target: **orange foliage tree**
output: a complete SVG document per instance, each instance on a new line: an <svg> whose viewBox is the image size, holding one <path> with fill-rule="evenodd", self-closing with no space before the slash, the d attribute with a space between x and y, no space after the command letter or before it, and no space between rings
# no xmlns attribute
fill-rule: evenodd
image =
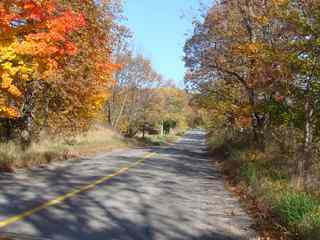
<svg viewBox="0 0 320 240"><path fill-rule="evenodd" d="M72 34L72 39L78 47L78 51L76 55L71 58L65 58L65 67L59 73L59 84L50 87L50 102L51 110L48 114L48 125L55 130L64 129L80 129L87 128L93 120L102 116L102 110L114 84L113 72L119 67L111 62L112 47L112 36L116 17L114 8L118 2L104 1L99 2L78 0L67 1L59 0L65 6L71 4L76 11L80 12L84 15L86 23L86 27L80 31Z"/></svg>
<svg viewBox="0 0 320 240"><path fill-rule="evenodd" d="M1 58L0 67L1 89L1 101L0 110L2 117L15 118L20 117L23 113L22 104L28 97L28 87L34 80L46 80L52 71L58 68L62 58L67 55L75 55L78 49L69 37L70 32L76 31L85 25L84 17L79 13L74 12L72 9L60 9L55 1L15 1L9 0L0 2L0 44Z"/></svg>
<svg viewBox="0 0 320 240"><path fill-rule="evenodd" d="M107 89L112 83L112 73L115 67L111 62L108 35L112 27L112 17L108 12L110 3L104 1L99 4L89 0L70 1L56 0L5 0L0 2L0 78L1 82L0 103L0 116L2 120L16 123L28 132L35 123L50 127L57 123L66 121L75 123L78 117L80 125L84 125L84 121L81 121L81 117L87 119L94 116L102 106L107 97Z"/></svg>

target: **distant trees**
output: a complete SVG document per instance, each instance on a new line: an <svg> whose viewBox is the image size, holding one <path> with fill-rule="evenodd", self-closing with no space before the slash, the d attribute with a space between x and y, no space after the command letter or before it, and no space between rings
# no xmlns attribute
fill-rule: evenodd
<svg viewBox="0 0 320 240"><path fill-rule="evenodd" d="M189 100L190 100L188 95L185 91L169 85L158 89L156 92L158 101L157 99L155 106L156 110L155 111L155 115L160 125L160 129L161 135L170 133L171 130L176 128L183 129L187 128L190 126L188 121L193 111L189 104Z"/></svg>
<svg viewBox="0 0 320 240"><path fill-rule="evenodd" d="M106 109L109 124L113 127L118 129L126 135L132 137L141 132L144 137L146 132L154 131L163 132L163 126L168 121L172 121L176 123L184 118L184 108L189 103L186 99L186 95L183 90L180 90L174 87L166 87L166 83L161 75L154 70L150 61L141 55L133 55L129 50L116 57L121 67L116 74L116 83L113 88L111 97L107 104ZM177 101L181 101L181 103L174 102L175 96ZM179 95L184 97L183 101ZM182 119L179 119L178 114ZM171 108L178 107L175 109Z"/></svg>
<svg viewBox="0 0 320 240"><path fill-rule="evenodd" d="M135 135L139 129L139 128L146 117L146 113L151 102L152 95L149 90L150 89L158 87L161 82L161 76L156 73L153 69L150 61L146 59L141 55L134 56L129 52L124 55L118 57L118 60L122 67L116 74L116 84L113 88L112 95L107 105L107 112L110 125L121 130L130 136Z"/></svg>
<svg viewBox="0 0 320 240"><path fill-rule="evenodd" d="M208 12L203 22L196 24L194 34L187 42L185 46L185 62L189 70L186 76L186 81L191 88L198 92L198 102L209 110L212 120L215 124L236 131L250 130L253 134L255 141L262 150L265 146L265 136L269 132L284 126L291 131L296 131L295 135L302 146L302 152L298 160L298 174L301 182L305 180L305 173L310 169L313 147L318 138L317 135L319 126L316 114L319 100L318 81L319 77L318 30L319 1L263 1L232 0L230 1L217 1ZM300 139L300 130L304 136Z"/></svg>

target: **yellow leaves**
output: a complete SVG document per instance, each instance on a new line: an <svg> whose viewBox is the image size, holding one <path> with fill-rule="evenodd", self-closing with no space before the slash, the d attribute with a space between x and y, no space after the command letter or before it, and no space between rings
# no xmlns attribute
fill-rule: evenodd
<svg viewBox="0 0 320 240"><path fill-rule="evenodd" d="M10 70L12 67L12 63L10 62L5 62L5 63L1 65L4 70L6 70L10 71Z"/></svg>
<svg viewBox="0 0 320 240"><path fill-rule="evenodd" d="M0 63L2 63L7 61L11 61L15 59L16 59L17 56L15 51L14 44L8 44L10 45L4 44L0 44Z"/></svg>
<svg viewBox="0 0 320 240"><path fill-rule="evenodd" d="M20 70L19 65L14 65L13 62L18 60L15 51L14 47L14 43L10 44L7 42L1 42L0 51L0 88L1 93L0 100L0 117L11 118L18 118L20 114L16 109L6 105L6 98L1 94L7 94L5 95L10 96L13 98L20 98L22 94L18 88L13 84L14 78Z"/></svg>
<svg viewBox="0 0 320 240"><path fill-rule="evenodd" d="M264 16L256 16L255 19L256 22L263 26L267 25L269 22L269 18L263 15Z"/></svg>
<svg viewBox="0 0 320 240"><path fill-rule="evenodd" d="M259 48L258 44L254 43L251 43L246 46L247 50L250 54L257 54L259 50Z"/></svg>
<svg viewBox="0 0 320 240"><path fill-rule="evenodd" d="M258 43L245 43L247 44L238 45L234 47L234 52L236 53L249 55L253 55L258 53L260 48L261 48L260 44Z"/></svg>
<svg viewBox="0 0 320 240"><path fill-rule="evenodd" d="M26 81L29 79L29 75L27 74L21 74L21 78L20 76L21 80Z"/></svg>
<svg viewBox="0 0 320 240"><path fill-rule="evenodd" d="M3 73L1 77L2 78L1 87L3 89L8 89L10 86L13 80L8 73Z"/></svg>
<svg viewBox="0 0 320 240"><path fill-rule="evenodd" d="M6 103L6 98L0 93L0 117L11 118L17 118L21 115L20 114L16 109L12 107L8 107Z"/></svg>
<svg viewBox="0 0 320 240"><path fill-rule="evenodd" d="M31 76L34 71L33 66L25 62L23 58L17 54L17 48L18 44L17 40L12 40L11 42L7 41L0 41L0 89L1 93L9 99L14 100L20 99L23 93L19 90L18 86L20 86L20 81L25 81L29 80ZM4 99L3 95L0 100L0 115L4 117L15 118L19 116L18 111L13 108L6 105L5 97Z"/></svg>
<svg viewBox="0 0 320 240"><path fill-rule="evenodd" d="M21 97L22 94L18 88L12 84L13 80L11 76L7 73L3 73L1 77L1 85L2 91L4 91L11 95L12 97L17 98Z"/></svg>
<svg viewBox="0 0 320 240"><path fill-rule="evenodd" d="M56 60L52 59L48 59L47 63L49 71L50 70L51 71L58 68L58 64Z"/></svg>
<svg viewBox="0 0 320 240"><path fill-rule="evenodd" d="M101 92L91 97L90 101L88 102L90 102L93 109L97 109L101 108L104 104L108 96L109 95L105 92L107 91L102 91L104 92Z"/></svg>
<svg viewBox="0 0 320 240"><path fill-rule="evenodd" d="M277 6L282 6L288 4L289 1L287 0L272 0L273 4Z"/></svg>
<svg viewBox="0 0 320 240"><path fill-rule="evenodd" d="M9 94L15 98L19 98L23 95L22 94L19 89L15 86L14 85L10 85L10 86L7 90Z"/></svg>
<svg viewBox="0 0 320 240"><path fill-rule="evenodd" d="M24 72L24 78L26 79L30 77L26 73L30 71L30 70L25 67L15 66L10 62L7 62L0 64L0 78L1 82L0 86L3 92L7 93L9 95L14 98L20 98L22 95L21 91L14 85L13 84L14 79L19 71L20 71L22 67Z"/></svg>
<svg viewBox="0 0 320 240"><path fill-rule="evenodd" d="M1 117L12 118L17 118L21 115L20 114L16 109L9 107L4 106L0 106L0 115Z"/></svg>
<svg viewBox="0 0 320 240"><path fill-rule="evenodd" d="M5 62L5 63L1 65L2 69L9 73L11 77L12 76L15 76L18 71L19 71L19 67L14 67L12 63L10 62Z"/></svg>
<svg viewBox="0 0 320 240"><path fill-rule="evenodd" d="M249 42L251 43L239 44L235 45L232 49L233 56L242 58L246 57L250 59L254 59L258 61L255 62L259 62L259 60L262 60L266 55L266 47L263 43L257 42Z"/></svg>
<svg viewBox="0 0 320 240"><path fill-rule="evenodd" d="M18 75L23 76L21 80L26 80L31 77L27 76L27 75L31 75L33 71L33 67L26 64L24 60L17 54L17 47L19 43L16 41L12 41L11 43L2 41L0 41L0 77L2 80L2 88L9 88L9 82L11 83L12 79L9 78L19 79Z"/></svg>
<svg viewBox="0 0 320 240"><path fill-rule="evenodd" d="M22 65L19 70L20 73L23 74L29 74L33 72L33 69L30 67L25 66L27 65Z"/></svg>

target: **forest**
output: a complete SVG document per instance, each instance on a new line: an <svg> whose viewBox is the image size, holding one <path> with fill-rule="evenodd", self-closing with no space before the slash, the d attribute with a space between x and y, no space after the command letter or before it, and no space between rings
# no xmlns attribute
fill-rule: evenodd
<svg viewBox="0 0 320 240"><path fill-rule="evenodd" d="M134 146L160 145L175 141L190 129L204 128L211 157L218 160L225 175L241 199L254 205L255 218L260 225L267 225L268 230L263 233L267 239L319 239L320 233L320 54L320 0L222 0L212 1L209 7L199 14L203 17L193 21L194 29L184 45L185 89L179 87L156 70L151 60L131 47L133 32L123 24L124 14L121 0L0 0L0 171L13 173L18 169L97 153L112 149Z"/></svg>

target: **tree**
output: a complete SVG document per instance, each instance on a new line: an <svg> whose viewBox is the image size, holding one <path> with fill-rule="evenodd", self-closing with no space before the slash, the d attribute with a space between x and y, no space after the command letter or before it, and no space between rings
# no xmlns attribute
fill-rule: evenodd
<svg viewBox="0 0 320 240"><path fill-rule="evenodd" d="M59 68L66 56L72 56L76 54L77 48L71 39L69 34L75 31L78 31L85 26L85 21L83 15L70 9L60 9L56 1L9 1L2 1L0 4L0 43L1 59L0 76L2 80L1 87L1 99L0 112L3 119L20 119L24 129L30 128L35 100L35 96L38 90L42 88L45 83L50 81L49 79L52 72Z"/></svg>
<svg viewBox="0 0 320 240"><path fill-rule="evenodd" d="M282 22L283 30L283 34L288 40L287 44L289 48L288 61L291 67L291 71L295 76L295 85L296 89L294 98L297 103L302 102L301 111L303 114L303 130L304 132L302 156L298 162L298 174L299 178L298 184L300 187L305 184L311 165L314 138L314 134L318 124L317 117L314 113L318 111L319 93L320 62L319 53L319 36L320 30L318 21L320 17L318 1L294 1L290 2L284 2L280 5L277 17L278 21Z"/></svg>
<svg viewBox="0 0 320 240"><path fill-rule="evenodd" d="M283 86L292 79L286 63L282 61L286 56L282 50L283 45L273 44L277 41L276 36L278 23L272 21L270 16L274 14L273 9L276 3L272 1L251 1L234 0L217 2L209 11L203 23L197 23L194 34L187 42L185 48L185 59L186 65L189 69L186 79L190 86L206 93L215 86L214 82L221 79L232 85L240 85L248 106L244 109L250 109L250 114L244 112L245 117L251 118L251 124L250 126L253 130L256 142L263 148L264 144L264 129L268 119L267 113L261 110L261 106L274 96L279 91L284 91Z"/></svg>
<svg viewBox="0 0 320 240"><path fill-rule="evenodd" d="M118 1L102 1L98 3L95 1L86 1L84 4L82 0L72 0L72 4L74 8L83 13L86 20L86 27L72 36L73 41L77 43L78 47L78 54L67 61L64 68L59 72L60 76L59 84L54 87L51 104L52 108L49 114L49 125L57 131L65 131L69 129L86 129L98 118L103 118L102 113L107 100L111 94L111 90L114 84L114 72L118 69L118 65L113 63L112 57L113 43L113 32L116 25L118 6ZM67 5L71 1L62 1Z"/></svg>
<svg viewBox="0 0 320 240"><path fill-rule="evenodd" d="M33 130L45 127L50 129L64 131L68 129L87 128L103 107L109 95L110 88L113 84L113 73L117 67L111 60L112 45L110 39L114 18L112 5L118 2L104 1L99 2L78 0L67 1L63 0L27 0L23 1L17 0L0 2L0 44L1 60L0 75L2 80L1 89L1 100L0 111L3 125L9 132L17 128L23 130L26 139L29 143Z"/></svg>

